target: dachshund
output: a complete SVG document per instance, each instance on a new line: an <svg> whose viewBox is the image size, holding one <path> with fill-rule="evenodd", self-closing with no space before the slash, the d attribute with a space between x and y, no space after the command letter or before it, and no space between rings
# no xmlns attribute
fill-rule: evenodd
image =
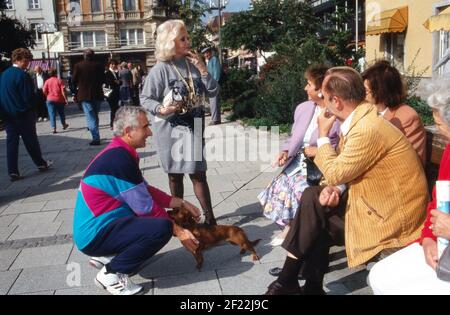
<svg viewBox="0 0 450 315"><path fill-rule="evenodd" d="M239 245L241 248L240 254L244 254L246 251L250 251L252 254L253 261L260 260L254 248L260 240L260 239L253 241L249 241L244 231L240 227L229 225L205 225L196 223L191 213L183 207L168 211L169 215L173 219L175 223L191 232L199 242L198 248L196 250L193 254L197 263L196 267L200 270L203 263L203 257L202 252L207 249L214 246L223 241L227 241L234 245Z"/></svg>

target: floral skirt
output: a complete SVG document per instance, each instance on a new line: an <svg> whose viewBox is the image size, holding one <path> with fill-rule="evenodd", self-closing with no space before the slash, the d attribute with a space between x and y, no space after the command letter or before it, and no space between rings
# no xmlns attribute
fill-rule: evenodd
<svg viewBox="0 0 450 315"><path fill-rule="evenodd" d="M285 225L289 223L289 221L293 219L300 203L300 199L303 192L309 185L307 184L306 177L299 172L289 177L283 172L281 174L274 178L267 188L258 195L258 198L262 206L264 215L269 219L281 225Z"/></svg>

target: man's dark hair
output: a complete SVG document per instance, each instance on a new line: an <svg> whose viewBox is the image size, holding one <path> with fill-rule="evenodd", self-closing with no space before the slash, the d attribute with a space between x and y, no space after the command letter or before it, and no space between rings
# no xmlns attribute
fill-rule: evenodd
<svg viewBox="0 0 450 315"><path fill-rule="evenodd" d="M117 65L120 63L115 59L110 59L108 64L111 65Z"/></svg>
<svg viewBox="0 0 450 315"><path fill-rule="evenodd" d="M377 62L362 73L363 80L367 80L370 90L375 102L378 104L382 103L383 104L390 108L396 107L405 101L407 95L406 88L401 76L400 72L387 61L382 60Z"/></svg>
<svg viewBox="0 0 450 315"><path fill-rule="evenodd" d="M86 51L85 49L83 56L84 54L84 59L88 61L92 61L94 57L95 52L91 49L87 49Z"/></svg>

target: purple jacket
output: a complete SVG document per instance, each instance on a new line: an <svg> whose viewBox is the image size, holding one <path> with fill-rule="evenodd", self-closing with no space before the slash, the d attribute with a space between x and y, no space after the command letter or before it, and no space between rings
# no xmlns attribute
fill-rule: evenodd
<svg viewBox="0 0 450 315"><path fill-rule="evenodd" d="M285 165L286 168L298 151L302 148L304 136L314 114L315 108L315 103L311 101L306 101L306 102L299 104L296 109L294 115L294 121L291 132L291 136L286 140L282 147L282 150L288 151L288 160ZM329 135L330 141L333 147L337 147L339 140L340 126L340 122L336 120L331 129ZM315 129L312 134L309 145L313 146L317 146L318 134L318 129Z"/></svg>

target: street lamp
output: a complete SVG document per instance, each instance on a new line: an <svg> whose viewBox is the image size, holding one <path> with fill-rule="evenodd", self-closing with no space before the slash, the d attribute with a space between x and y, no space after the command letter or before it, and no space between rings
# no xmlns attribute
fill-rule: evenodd
<svg viewBox="0 0 450 315"><path fill-rule="evenodd" d="M37 25L38 31L39 33L47 35L46 36L46 45L47 55L48 61L50 58L50 48L48 38L48 34L51 34L56 32L56 25L53 23L44 22Z"/></svg>
<svg viewBox="0 0 450 315"><path fill-rule="evenodd" d="M221 35L222 15L222 10L225 9L226 5L228 4L228 0L209 0L209 9L212 10L218 10L219 22L219 43L218 47L219 57L220 62L222 65L222 59L221 40Z"/></svg>

